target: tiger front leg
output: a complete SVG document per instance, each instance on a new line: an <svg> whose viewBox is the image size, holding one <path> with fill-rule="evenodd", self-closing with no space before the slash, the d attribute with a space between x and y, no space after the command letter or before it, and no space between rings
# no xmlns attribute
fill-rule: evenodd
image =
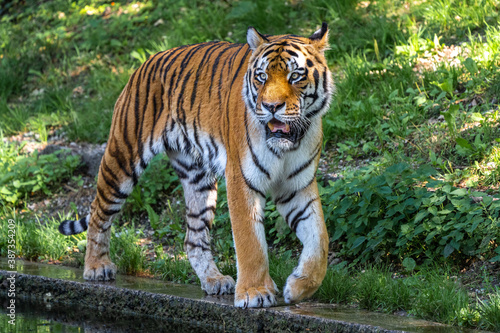
<svg viewBox="0 0 500 333"><path fill-rule="evenodd" d="M277 304L276 297L277 288L269 273L269 266L267 252L267 246L263 221L264 215L265 199L262 194L249 187L239 166L233 169L228 166L226 170L227 195L237 259L237 269L238 273L235 294L235 306L243 308L269 307Z"/></svg>
<svg viewBox="0 0 500 333"><path fill-rule="evenodd" d="M286 303L292 303L297 302L305 298L312 296L321 284L325 276L327 267L328 245L329 240L325 224L316 181L314 180L311 184L304 189L298 192L293 196L289 196L284 199L276 201L278 210L303 244L303 250L299 259L298 265L294 268L293 272L287 279L286 285L283 292L284 299Z"/></svg>
<svg viewBox="0 0 500 333"><path fill-rule="evenodd" d="M179 177L183 186L186 206L187 210L187 226L186 235L184 243L185 250L192 267L200 280L202 289L209 295L217 295L230 294L234 293L235 282L233 278L222 274L218 269L214 261L210 246L210 231L214 217L216 207L217 191L217 183L216 178L193 158L188 155L176 153L169 153L172 165Z"/></svg>

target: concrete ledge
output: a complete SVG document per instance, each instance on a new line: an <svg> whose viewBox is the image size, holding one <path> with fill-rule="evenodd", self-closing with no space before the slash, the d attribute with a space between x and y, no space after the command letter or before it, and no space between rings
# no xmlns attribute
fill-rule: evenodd
<svg viewBox="0 0 500 333"><path fill-rule="evenodd" d="M460 332L457 328L414 319L364 311L338 308L328 304L301 303L295 306L281 306L269 309L240 309L232 306L232 297L206 297L201 292L189 292L192 288L200 289L196 286L174 285L150 279L154 285L155 292L120 287L120 279L115 283L95 283L71 281L73 274L67 274L65 279L19 273L15 273L16 295L38 303L81 307L113 317L126 315L137 316L138 321L150 320L144 317L187 323L211 331L248 332L393 332L403 331L424 332ZM157 292L158 284L165 285L165 288L187 288L185 297ZM12 273L0 269L0 297L5 299L7 295L7 276ZM47 269L59 270L80 273L80 270L50 265ZM141 282L140 286L147 290L152 289ZM122 279L134 279L128 277ZM176 294L184 292L180 290Z"/></svg>

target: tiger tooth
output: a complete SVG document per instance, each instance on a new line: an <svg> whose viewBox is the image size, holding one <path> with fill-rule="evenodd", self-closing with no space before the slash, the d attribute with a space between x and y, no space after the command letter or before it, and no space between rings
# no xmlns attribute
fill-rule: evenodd
<svg viewBox="0 0 500 333"><path fill-rule="evenodd" d="M268 126L272 132L274 129L274 125L270 122L268 122Z"/></svg>
<svg viewBox="0 0 500 333"><path fill-rule="evenodd" d="M286 124L285 131L286 133L290 132L290 128L289 124Z"/></svg>

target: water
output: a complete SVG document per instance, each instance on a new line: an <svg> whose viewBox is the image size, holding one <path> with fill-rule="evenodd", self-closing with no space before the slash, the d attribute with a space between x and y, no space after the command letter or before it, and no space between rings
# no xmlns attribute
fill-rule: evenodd
<svg viewBox="0 0 500 333"><path fill-rule="evenodd" d="M114 314L112 315L98 311L76 306L67 306L55 304L42 304L23 299L16 299L16 316L15 325L8 324L10 318L6 316L7 299L1 297L0 302L2 305L0 312L0 332L4 333L16 333L33 332L40 333L49 332L53 333L80 332L108 332L112 333L139 332L172 332L176 333L199 332L204 333L217 332L217 330L187 323L177 322L174 320L165 320L143 316Z"/></svg>
<svg viewBox="0 0 500 333"><path fill-rule="evenodd" d="M182 322L174 318L164 319L137 314L128 315L111 313L85 307L81 304L68 306L53 302L45 303L34 303L26 299L16 299L16 327L7 324L9 319L6 314L7 300L0 295L0 333L7 332L203 332L212 332L223 331L223 327L203 326L203 316L199 317L199 322ZM385 329L402 331L438 333L479 332L425 321L407 317L403 317L325 304L303 302L289 307L280 298L278 306L264 312L268 314L263 317L286 318L290 315L308 316L323 319L377 326ZM96 285L106 284L121 288L140 290L158 294L164 294L183 297L201 302L232 305L234 296L216 297L206 296L199 286L189 285L180 285L152 279L118 275L115 282L88 283L82 279L83 270L64 266L48 265L18 261L16 271L21 274L35 275ZM5 258L0 258L0 270L8 270ZM232 314L224 319L226 323L232 321L233 312L228 312ZM209 310L205 315L211 316ZM263 311L261 310L245 310L249 311ZM239 328L244 331L245 326ZM207 309L211 308L207 303Z"/></svg>

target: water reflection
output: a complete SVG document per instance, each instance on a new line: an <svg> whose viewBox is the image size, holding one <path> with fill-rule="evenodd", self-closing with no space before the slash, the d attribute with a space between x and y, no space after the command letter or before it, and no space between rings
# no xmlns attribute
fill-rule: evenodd
<svg viewBox="0 0 500 333"><path fill-rule="evenodd" d="M82 307L72 306L66 306L55 304L46 304L36 303L22 299L17 301L15 326L8 324L9 317L6 316L5 309L7 305L7 300L0 297L0 304L2 304L0 311L0 332L11 333L37 332L38 333L49 332L53 333L80 332L92 333L99 332L119 333L152 332L158 333L165 332L183 333L192 332L199 332L203 333L216 332L220 331L214 327L204 327L174 320L164 320L143 316L104 313L97 310L90 310Z"/></svg>

